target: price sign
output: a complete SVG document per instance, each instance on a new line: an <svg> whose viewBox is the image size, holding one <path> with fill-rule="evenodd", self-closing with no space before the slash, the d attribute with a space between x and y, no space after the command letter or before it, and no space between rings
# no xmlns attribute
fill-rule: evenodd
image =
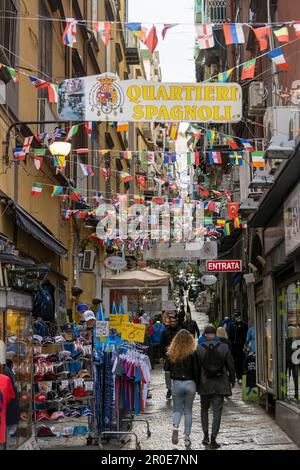
<svg viewBox="0 0 300 470"><path fill-rule="evenodd" d="M109 322L105 321L97 321L96 324L96 337L100 337L98 338L104 337L108 337L109 335Z"/></svg>
<svg viewBox="0 0 300 470"><path fill-rule="evenodd" d="M125 322L127 323L123 323L122 328L122 336L120 337L126 341L143 343L145 339L146 325L136 324Z"/></svg>
<svg viewBox="0 0 300 470"><path fill-rule="evenodd" d="M110 329L116 329L118 333L121 333L122 331L122 324L128 322L129 322L129 315L127 314L111 314L110 317Z"/></svg>

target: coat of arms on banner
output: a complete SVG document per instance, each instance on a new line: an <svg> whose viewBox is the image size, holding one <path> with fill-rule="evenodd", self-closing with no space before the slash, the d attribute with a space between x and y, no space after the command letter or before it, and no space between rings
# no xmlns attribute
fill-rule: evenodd
<svg viewBox="0 0 300 470"><path fill-rule="evenodd" d="M96 82L97 82L91 89L89 97L89 102L92 112L97 111L99 117L102 113L107 115L113 112L119 110L122 114L122 107L124 103L124 94L121 88L118 84L118 77L114 75L108 75L107 74L97 77Z"/></svg>

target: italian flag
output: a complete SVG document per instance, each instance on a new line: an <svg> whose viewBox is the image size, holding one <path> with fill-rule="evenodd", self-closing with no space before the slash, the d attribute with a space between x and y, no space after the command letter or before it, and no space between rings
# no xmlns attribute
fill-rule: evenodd
<svg viewBox="0 0 300 470"><path fill-rule="evenodd" d="M241 78L241 80L244 80L254 78L255 71L256 59L252 59L252 60L246 62L243 66Z"/></svg>
<svg viewBox="0 0 300 470"><path fill-rule="evenodd" d="M12 79L14 83L17 83L19 80L19 73L13 68L6 66L6 68Z"/></svg>
<svg viewBox="0 0 300 470"><path fill-rule="evenodd" d="M43 188L43 185L40 183L34 183L32 187L31 194L33 196L40 196L42 192Z"/></svg>
<svg viewBox="0 0 300 470"><path fill-rule="evenodd" d="M71 127L65 140L68 141L72 139L72 137L73 137L77 134L79 129L79 125L76 125Z"/></svg>
<svg viewBox="0 0 300 470"><path fill-rule="evenodd" d="M49 83L47 84L48 90L48 98L50 103L57 103L58 101L58 85Z"/></svg>

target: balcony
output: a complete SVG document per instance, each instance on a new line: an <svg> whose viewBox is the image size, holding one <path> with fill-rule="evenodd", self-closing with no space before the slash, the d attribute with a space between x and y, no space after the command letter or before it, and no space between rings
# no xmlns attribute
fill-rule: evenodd
<svg viewBox="0 0 300 470"><path fill-rule="evenodd" d="M131 31L126 31L126 60L128 65L136 65L140 64L141 60L140 51L138 44L138 40L133 34Z"/></svg>

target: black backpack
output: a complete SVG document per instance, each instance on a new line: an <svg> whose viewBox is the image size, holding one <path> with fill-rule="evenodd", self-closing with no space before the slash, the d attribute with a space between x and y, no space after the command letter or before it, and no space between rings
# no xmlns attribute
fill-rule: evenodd
<svg viewBox="0 0 300 470"><path fill-rule="evenodd" d="M222 354L218 350L221 343L215 344L204 344L202 345L206 351L203 357L202 363L206 374L208 378L218 377L222 376L223 372L224 362L224 358Z"/></svg>

